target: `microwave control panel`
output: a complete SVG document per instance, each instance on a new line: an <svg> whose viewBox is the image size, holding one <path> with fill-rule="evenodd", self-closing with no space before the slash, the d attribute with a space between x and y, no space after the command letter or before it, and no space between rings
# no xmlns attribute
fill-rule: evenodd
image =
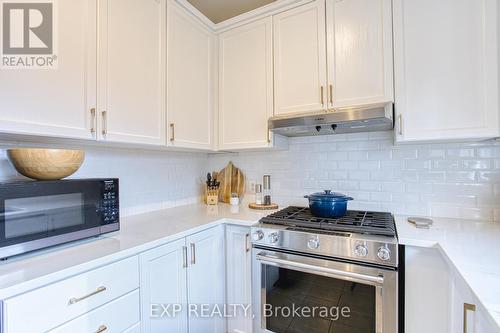
<svg viewBox="0 0 500 333"><path fill-rule="evenodd" d="M113 180L105 180L104 183L104 188L102 201L102 205L103 223L106 224L117 223L119 220L119 208L118 189L118 185L117 181Z"/></svg>

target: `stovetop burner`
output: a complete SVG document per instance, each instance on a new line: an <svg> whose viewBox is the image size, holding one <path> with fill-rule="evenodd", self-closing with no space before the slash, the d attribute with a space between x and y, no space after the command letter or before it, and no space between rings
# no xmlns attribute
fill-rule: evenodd
<svg viewBox="0 0 500 333"><path fill-rule="evenodd" d="M302 207L290 206L261 219L260 222L271 224L314 229L346 232L371 235L389 236L396 237L396 232L394 219L391 213L348 210L346 215L340 218L322 218L313 216L308 207Z"/></svg>

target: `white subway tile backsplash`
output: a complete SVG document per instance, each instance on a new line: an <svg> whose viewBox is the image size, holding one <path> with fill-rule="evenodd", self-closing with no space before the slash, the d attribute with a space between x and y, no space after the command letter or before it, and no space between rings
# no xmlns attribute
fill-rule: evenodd
<svg viewBox="0 0 500 333"><path fill-rule="evenodd" d="M104 147L89 147L69 146L66 148L77 148L86 150L86 155L83 165L71 178L115 177L120 178L120 202L122 215L135 214L195 202L199 202L202 189L202 178L206 175L208 160L208 154L168 152L137 149L124 149ZM0 180L26 179L18 174L8 161L5 154L5 149L15 146L40 146L52 148L61 148L61 145L42 145L35 143L0 142Z"/></svg>
<svg viewBox="0 0 500 333"><path fill-rule="evenodd" d="M275 200L282 205L297 203L308 204L300 196L325 189L330 189L353 196L355 200L350 203L350 208L383 210L401 214L410 214L500 221L500 143L494 142L393 145L392 132L376 132L306 138L291 138L289 142L290 150L283 152L269 152L226 154L210 154L208 160L211 170L223 167L230 160L259 181L263 174L272 174L273 189L279 188L279 192L274 192ZM302 179L299 186L295 183L291 184L280 176L285 169L276 167L278 161L288 169L300 172L294 176ZM315 158L323 158L327 160L319 163L305 162Z"/></svg>

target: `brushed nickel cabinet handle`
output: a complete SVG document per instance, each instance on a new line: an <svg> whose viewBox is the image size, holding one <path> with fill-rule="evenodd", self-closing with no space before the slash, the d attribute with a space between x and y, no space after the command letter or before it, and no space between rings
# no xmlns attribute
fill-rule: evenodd
<svg viewBox="0 0 500 333"><path fill-rule="evenodd" d="M329 93L330 103L333 108L333 86L331 83L329 86Z"/></svg>
<svg viewBox="0 0 500 333"><path fill-rule="evenodd" d="M399 130L398 128L399 134L399 135L403 135L403 121L402 114L399 114L398 119L398 124Z"/></svg>
<svg viewBox="0 0 500 333"><path fill-rule="evenodd" d="M267 131L267 142L270 143L271 143L271 136L269 126L268 124Z"/></svg>
<svg viewBox="0 0 500 333"><path fill-rule="evenodd" d="M94 332L96 333L101 333L107 330L109 328L105 325L101 325L97 330L97 331Z"/></svg>
<svg viewBox="0 0 500 333"><path fill-rule="evenodd" d="M171 135L170 140L172 143L175 139L175 127L174 123L171 123L170 125L171 131Z"/></svg>
<svg viewBox="0 0 500 333"><path fill-rule="evenodd" d="M84 296L80 297L71 298L69 301L69 304L75 304L88 298L103 292L107 290L107 288L103 286L99 287L94 291Z"/></svg>
<svg viewBox="0 0 500 333"><path fill-rule="evenodd" d="M96 118L96 110L95 108L91 108L90 110L91 116L91 126L90 131L92 134L96 132L95 126Z"/></svg>
<svg viewBox="0 0 500 333"><path fill-rule="evenodd" d="M103 126L102 130L102 134L105 135L107 134L107 111L102 111L102 126Z"/></svg>
<svg viewBox="0 0 500 333"><path fill-rule="evenodd" d="M245 251L248 252L250 251L250 247L249 240L250 234L247 233L245 236Z"/></svg>
<svg viewBox="0 0 500 333"><path fill-rule="evenodd" d="M187 268L188 264L187 259L187 247L185 246L183 246L183 268Z"/></svg>
<svg viewBox="0 0 500 333"><path fill-rule="evenodd" d="M190 245L191 249L191 263L192 265L196 264L196 252L195 243L191 243Z"/></svg>
<svg viewBox="0 0 500 333"><path fill-rule="evenodd" d="M320 87L321 95L321 103L324 108L324 87L322 86Z"/></svg>
<svg viewBox="0 0 500 333"><path fill-rule="evenodd" d="M467 315L469 311L474 312L476 311L476 305L471 304L467 303L464 303L463 312L463 333L469 333L468 330L468 324Z"/></svg>

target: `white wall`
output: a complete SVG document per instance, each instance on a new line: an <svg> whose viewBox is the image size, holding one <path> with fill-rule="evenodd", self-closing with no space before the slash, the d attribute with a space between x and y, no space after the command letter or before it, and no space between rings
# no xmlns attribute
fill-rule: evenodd
<svg viewBox="0 0 500 333"><path fill-rule="evenodd" d="M183 153L145 150L141 149L125 149L87 146L83 148L86 152L86 158L81 168L70 178L113 177L120 177L120 201L122 215L136 214L150 210L155 210L190 203L199 202L201 191L201 179L206 175L207 153ZM6 148L20 146L40 146L40 144L5 142L0 142L0 180L27 179L18 174L8 161L5 152ZM55 145L44 145L51 147Z"/></svg>
<svg viewBox="0 0 500 333"><path fill-rule="evenodd" d="M500 143L491 142L475 143L456 143L409 145L393 145L392 132L378 132L331 136L291 138L289 151L269 152L249 152L234 154L209 155L209 169L220 169L230 160L243 170L249 179L254 179L261 183L262 174L271 174L274 199L281 205L308 205L303 195L326 189L330 189L350 195L356 199L348 207L355 209L380 210L403 214L428 215L438 217L458 217L482 220L500 221Z"/></svg>

